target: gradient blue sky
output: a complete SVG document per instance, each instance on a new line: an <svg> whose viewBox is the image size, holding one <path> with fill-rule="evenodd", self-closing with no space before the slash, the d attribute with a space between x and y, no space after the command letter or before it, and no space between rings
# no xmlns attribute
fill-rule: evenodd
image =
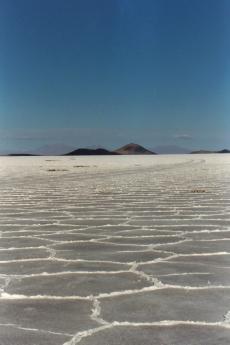
<svg viewBox="0 0 230 345"><path fill-rule="evenodd" d="M62 142L76 146L99 145L114 147L133 141L151 147L164 144L170 144L193 148L230 148L230 96L230 0L46 0L0 0L0 150L34 148L45 144Z"/></svg>

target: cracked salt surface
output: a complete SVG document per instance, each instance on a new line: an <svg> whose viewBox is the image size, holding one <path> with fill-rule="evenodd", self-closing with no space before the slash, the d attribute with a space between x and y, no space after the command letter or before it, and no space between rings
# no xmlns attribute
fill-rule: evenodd
<svg viewBox="0 0 230 345"><path fill-rule="evenodd" d="M83 345L160 345L226 345L230 343L230 166L230 155L178 156L88 157L57 157L53 160L47 160L43 157L4 157L0 158L0 317L0 337L2 345L74 345L79 343ZM196 194L194 190L204 190Z"/></svg>

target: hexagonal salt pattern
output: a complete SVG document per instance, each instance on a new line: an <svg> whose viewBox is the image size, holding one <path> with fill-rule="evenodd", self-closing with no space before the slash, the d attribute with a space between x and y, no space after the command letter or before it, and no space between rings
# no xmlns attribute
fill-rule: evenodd
<svg viewBox="0 0 230 345"><path fill-rule="evenodd" d="M112 345L228 345L230 341L230 155L202 155L196 156L182 155L178 156L159 156L55 157L51 159L44 157L0 157L0 334L1 344L8 345Z"/></svg>

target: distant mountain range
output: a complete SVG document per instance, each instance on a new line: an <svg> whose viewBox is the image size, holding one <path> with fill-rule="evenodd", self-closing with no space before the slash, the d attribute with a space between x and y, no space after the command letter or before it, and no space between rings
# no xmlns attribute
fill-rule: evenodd
<svg viewBox="0 0 230 345"><path fill-rule="evenodd" d="M137 144L131 143L130 143L116 150L112 151L107 150L103 148L95 148L97 149L89 148L81 148L70 152L65 154L66 155L126 155L155 154L155 153L150 151L143 147Z"/></svg>
<svg viewBox="0 0 230 345"><path fill-rule="evenodd" d="M119 148L115 150L109 150L97 146L93 147L80 148L76 149L71 146L63 144L46 145L34 150L27 152L16 152L8 154L4 153L1 155L16 156L36 156L43 155L47 156L72 155L144 155L167 154L186 154L190 153L193 154L226 153L230 153L230 150L226 149L221 150L217 151L203 150L192 151L184 148L173 145L168 145L158 146L153 149L148 149L138 144L130 143Z"/></svg>
<svg viewBox="0 0 230 345"><path fill-rule="evenodd" d="M13 157L22 156L40 156L35 154L21 153L11 153L13 154L8 154L8 156L15 156Z"/></svg>
<svg viewBox="0 0 230 345"><path fill-rule="evenodd" d="M206 154L221 153L219 154L224 153L222 154L226 153L230 153L230 150L226 149L222 149L224 150L216 151L202 150L196 151L192 151L191 154Z"/></svg>

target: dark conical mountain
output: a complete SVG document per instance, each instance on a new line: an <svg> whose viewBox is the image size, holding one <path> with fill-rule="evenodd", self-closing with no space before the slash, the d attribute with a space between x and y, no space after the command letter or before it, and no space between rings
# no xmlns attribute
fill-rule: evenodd
<svg viewBox="0 0 230 345"><path fill-rule="evenodd" d="M134 143L130 143L114 151L115 152L119 154L128 155L144 155L149 154L149 155L153 154L157 154L156 153L149 150L140 145Z"/></svg>

